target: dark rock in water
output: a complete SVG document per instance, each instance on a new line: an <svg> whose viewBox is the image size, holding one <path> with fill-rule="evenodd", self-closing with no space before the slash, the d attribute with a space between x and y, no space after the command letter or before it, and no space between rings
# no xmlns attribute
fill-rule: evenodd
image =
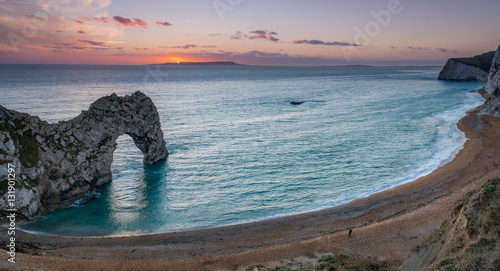
<svg viewBox="0 0 500 271"><path fill-rule="evenodd" d="M120 97L115 94L100 98L91 105L88 111L84 111L72 120L50 124L36 116L11 110L0 105L0 183L0 221L5 221L8 209L13 209L9 204L8 169L13 168L16 174L15 179L16 198L15 205L19 219L30 220L37 216L46 214L58 208L66 206L83 197L90 190L111 180L111 166L117 138L121 135L126 134L132 137L135 144L144 154L143 163L151 164L166 158L168 154L157 110L150 98L138 91L129 96Z"/></svg>
<svg viewBox="0 0 500 271"><path fill-rule="evenodd" d="M451 58L447 61L445 65L439 74L438 79L441 80L466 81L479 81L485 83L487 82L489 72L495 52L494 51L468 58Z"/></svg>
<svg viewBox="0 0 500 271"><path fill-rule="evenodd" d="M303 101L298 102L300 101L293 101L289 103L291 104L289 105L300 105L304 103Z"/></svg>

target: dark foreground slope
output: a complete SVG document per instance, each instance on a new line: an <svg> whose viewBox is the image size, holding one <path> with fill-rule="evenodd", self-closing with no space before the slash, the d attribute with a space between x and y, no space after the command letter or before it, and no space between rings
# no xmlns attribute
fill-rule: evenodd
<svg viewBox="0 0 500 271"><path fill-rule="evenodd" d="M462 200L457 203L451 219L444 222L440 229L431 234L427 239L414 249L399 270L500 270L500 179L489 180L480 190L467 192Z"/></svg>

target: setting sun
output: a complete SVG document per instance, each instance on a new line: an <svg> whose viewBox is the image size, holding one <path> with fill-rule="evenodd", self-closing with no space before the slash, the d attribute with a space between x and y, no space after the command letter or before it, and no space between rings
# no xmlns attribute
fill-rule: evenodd
<svg viewBox="0 0 500 271"><path fill-rule="evenodd" d="M174 56L169 56L171 57L167 57L165 60L166 63L175 63L180 64L182 62L189 62L192 60L188 60L182 57Z"/></svg>

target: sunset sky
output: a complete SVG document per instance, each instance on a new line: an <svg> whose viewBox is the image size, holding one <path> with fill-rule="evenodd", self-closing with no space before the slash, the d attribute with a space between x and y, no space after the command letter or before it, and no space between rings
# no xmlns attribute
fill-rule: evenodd
<svg viewBox="0 0 500 271"><path fill-rule="evenodd" d="M122 0L0 0L0 63L81 64L146 64L183 61L234 61L239 63L257 65L340 65L357 64L380 65L443 65L447 58L470 56L497 49L500 39L500 1L496 0L369 0L310 0L150 0L142 1Z"/></svg>

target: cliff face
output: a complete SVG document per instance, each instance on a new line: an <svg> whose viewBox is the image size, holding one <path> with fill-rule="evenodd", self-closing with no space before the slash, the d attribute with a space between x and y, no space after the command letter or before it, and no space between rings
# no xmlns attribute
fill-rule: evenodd
<svg viewBox="0 0 500 271"><path fill-rule="evenodd" d="M450 58L445 65L439 74L438 79L441 80L469 81L478 81L486 83L488 79L489 70L495 53L493 50L492 52L485 53L480 55L469 58Z"/></svg>
<svg viewBox="0 0 500 271"><path fill-rule="evenodd" d="M481 112L485 114L490 114L496 116L500 116L500 46L497 50L493 59L485 89L490 95L490 97L481 108Z"/></svg>
<svg viewBox="0 0 500 271"><path fill-rule="evenodd" d="M130 96L120 97L114 94L99 99L92 104L88 111L84 111L74 119L53 124L48 123L35 116L10 110L0 105L0 217L6 218L6 210L10 209L7 180L9 164L15 167L15 182L16 196L15 206L19 217L26 220L48 213L59 207L65 206L82 197L90 190L111 180L111 165L117 138L121 135L126 134L132 137L136 145L144 153L144 163L151 164L163 159L168 155L157 110L151 99L141 92L136 92Z"/></svg>
<svg viewBox="0 0 500 271"><path fill-rule="evenodd" d="M500 205L498 201L500 197L500 179L490 181L483 186L481 190L467 193L457 205L450 221L445 221L439 229L432 234L411 252L403 264L397 269L402 271L423 270L500 270Z"/></svg>

